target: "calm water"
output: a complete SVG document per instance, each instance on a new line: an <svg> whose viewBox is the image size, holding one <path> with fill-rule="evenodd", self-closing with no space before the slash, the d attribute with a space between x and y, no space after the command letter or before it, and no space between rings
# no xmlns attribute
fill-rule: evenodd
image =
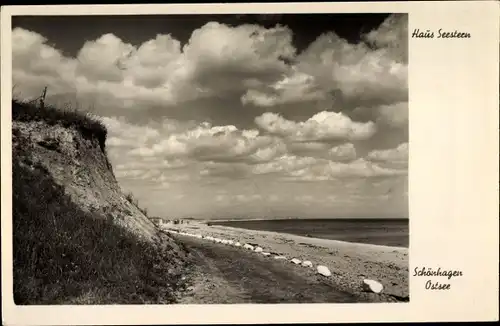
<svg viewBox="0 0 500 326"><path fill-rule="evenodd" d="M256 230L271 231L318 238L329 239L371 244L404 247L409 247L409 223L408 219L286 219L284 220L262 220L240 221L236 220L232 221L210 222L214 225L221 225Z"/></svg>

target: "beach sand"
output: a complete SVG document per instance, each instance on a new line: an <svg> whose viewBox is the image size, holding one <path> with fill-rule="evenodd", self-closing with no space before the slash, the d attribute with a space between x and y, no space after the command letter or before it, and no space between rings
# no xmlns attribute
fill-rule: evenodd
<svg viewBox="0 0 500 326"><path fill-rule="evenodd" d="M303 261L308 260L312 262L314 266L321 265L327 266L332 273L331 279L341 288L352 293L362 293L362 279L372 279L381 283L384 287L383 293L394 297L401 301L409 301L409 265L408 248L373 245L314 238L274 232L250 230L216 225L209 226L203 222L189 221L189 224L166 224L165 228L169 229L238 241L242 244L258 244L264 251L284 255L289 259L297 258Z"/></svg>

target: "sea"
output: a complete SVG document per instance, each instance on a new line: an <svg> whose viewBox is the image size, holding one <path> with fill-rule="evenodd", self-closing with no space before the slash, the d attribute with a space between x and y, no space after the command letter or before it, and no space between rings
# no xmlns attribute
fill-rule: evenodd
<svg viewBox="0 0 500 326"><path fill-rule="evenodd" d="M351 218L336 218L334 219L273 219L217 221L210 222L211 225L217 225L256 230L270 231L324 239L338 240L350 242L380 245L400 247L409 247L409 219Z"/></svg>

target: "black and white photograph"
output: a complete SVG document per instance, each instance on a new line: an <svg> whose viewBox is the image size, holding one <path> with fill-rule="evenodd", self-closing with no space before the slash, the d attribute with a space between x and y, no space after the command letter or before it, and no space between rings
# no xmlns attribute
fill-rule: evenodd
<svg viewBox="0 0 500 326"><path fill-rule="evenodd" d="M79 16L17 16L12 18L13 299L17 305L324 303L409 302L408 130L408 15L404 13L334 13L330 14L250 14Z"/></svg>
<svg viewBox="0 0 500 326"><path fill-rule="evenodd" d="M259 3L215 4L2 6L0 14L1 69L2 321L7 325L250 324L457 321L498 321L498 196L500 5L492 1L460 2L431 2Z"/></svg>

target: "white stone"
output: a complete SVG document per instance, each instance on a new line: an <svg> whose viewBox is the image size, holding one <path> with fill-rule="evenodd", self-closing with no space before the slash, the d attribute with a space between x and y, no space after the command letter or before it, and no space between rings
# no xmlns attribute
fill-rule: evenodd
<svg viewBox="0 0 500 326"><path fill-rule="evenodd" d="M259 247L255 247L254 251L257 252L262 252L263 250L263 248Z"/></svg>
<svg viewBox="0 0 500 326"><path fill-rule="evenodd" d="M241 246L241 243L240 242L236 242L234 245L234 246L239 247Z"/></svg>
<svg viewBox="0 0 500 326"><path fill-rule="evenodd" d="M271 254L267 252L262 252L261 251L262 255L266 256L270 256Z"/></svg>
<svg viewBox="0 0 500 326"><path fill-rule="evenodd" d="M318 265L320 266L317 266L317 272L322 275L328 277L332 275L329 269L328 268L328 267L322 265Z"/></svg>
<svg viewBox="0 0 500 326"><path fill-rule="evenodd" d="M284 256L274 256L274 259L279 260L285 260L288 258Z"/></svg>
<svg viewBox="0 0 500 326"><path fill-rule="evenodd" d="M246 244L244 246L245 249L254 250L254 247L252 245Z"/></svg>
<svg viewBox="0 0 500 326"><path fill-rule="evenodd" d="M294 258L290 261L295 264L300 264L301 262L302 261L296 258Z"/></svg>
<svg viewBox="0 0 500 326"><path fill-rule="evenodd" d="M364 279L363 282L363 289L364 291L368 291L376 293L381 293L383 289L383 285L380 283L374 280L368 279Z"/></svg>
<svg viewBox="0 0 500 326"><path fill-rule="evenodd" d="M303 263L302 261L302 266L307 267L312 267L313 265L311 261L304 261Z"/></svg>

